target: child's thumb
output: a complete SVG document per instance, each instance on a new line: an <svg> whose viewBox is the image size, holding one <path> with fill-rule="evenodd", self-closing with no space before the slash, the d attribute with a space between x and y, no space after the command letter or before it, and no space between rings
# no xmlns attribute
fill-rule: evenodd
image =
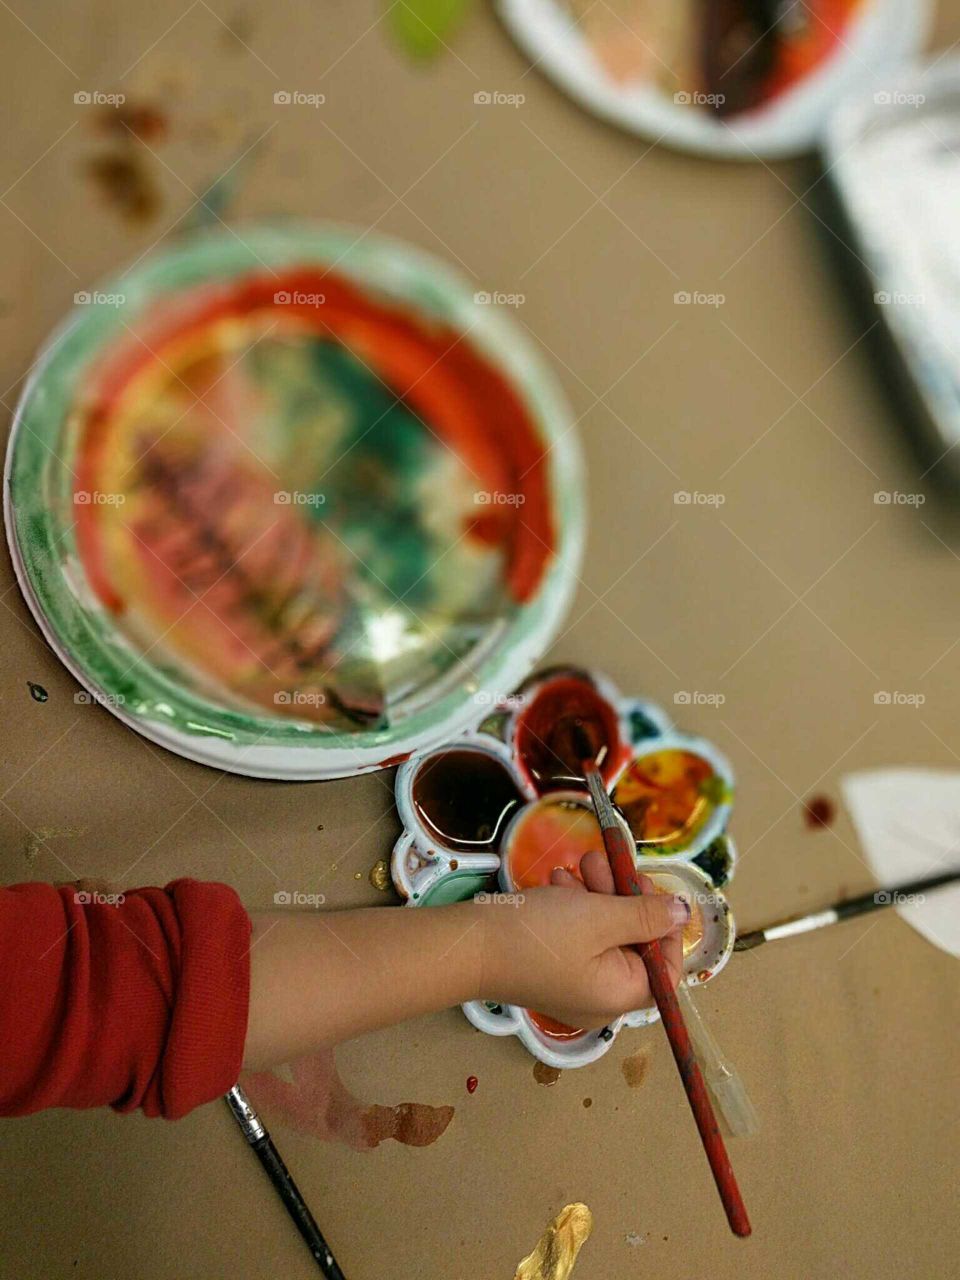
<svg viewBox="0 0 960 1280"><path fill-rule="evenodd" d="M681 896L655 893L650 893L628 898L621 897L611 901L611 906L616 905L618 910L612 914L610 945L624 945L657 939L686 924L690 917L690 908Z"/></svg>

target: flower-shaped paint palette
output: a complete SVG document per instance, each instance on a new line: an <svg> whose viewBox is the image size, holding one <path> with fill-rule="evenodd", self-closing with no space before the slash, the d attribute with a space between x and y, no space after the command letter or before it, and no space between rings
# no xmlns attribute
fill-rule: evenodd
<svg viewBox="0 0 960 1280"><path fill-rule="evenodd" d="M691 920L684 934L685 981L692 986L709 980L724 966L732 951L735 931L727 900L719 889L733 874L736 850L726 830L732 802L733 776L727 760L706 740L675 731L664 711L645 700L623 697L604 676L576 669L557 668L534 675L513 695L497 704L477 728L443 747L411 756L398 771L395 796L405 828L394 849L391 871L396 890L414 907L444 904L475 898L506 909L527 890L549 883L553 869L563 866L578 876L583 853L603 846L600 832L575 751L585 731L622 824L635 843L638 869L651 876L658 891L683 894L691 906ZM605 1054L622 1025L641 1026L659 1019L655 1007L630 1012L599 1032L566 1027L533 1010L473 1001L462 1008L471 1023L492 1035L516 1035L537 1059L557 1067L581 1066Z"/></svg>

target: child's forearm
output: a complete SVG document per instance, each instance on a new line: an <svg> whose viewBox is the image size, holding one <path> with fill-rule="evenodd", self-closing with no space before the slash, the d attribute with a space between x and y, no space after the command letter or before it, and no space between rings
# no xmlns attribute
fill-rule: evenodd
<svg viewBox="0 0 960 1280"><path fill-rule="evenodd" d="M577 882L510 896L501 905L472 902L423 910L381 908L334 913L254 916L251 952L249 1020L243 1064L260 1068L289 1060L369 1031L481 997L541 1009L576 1027L600 1026L627 1009L643 1007L651 999L643 963L636 951L623 951L624 946L658 937L678 979L682 960L680 929L690 916L687 904L654 893L631 899L608 896L613 882L604 856L598 853L583 860L589 893Z"/></svg>
<svg viewBox="0 0 960 1280"><path fill-rule="evenodd" d="M471 902L423 911L381 908L317 914L274 914L253 916L249 1021L243 1065L258 1069L300 1056L378 1028L455 1005L478 996L481 983L483 944L483 908Z"/></svg>

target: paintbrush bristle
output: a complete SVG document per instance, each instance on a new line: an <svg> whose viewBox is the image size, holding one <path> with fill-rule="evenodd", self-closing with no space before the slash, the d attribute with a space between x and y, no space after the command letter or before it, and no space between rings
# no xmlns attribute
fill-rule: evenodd
<svg viewBox="0 0 960 1280"><path fill-rule="evenodd" d="M589 769L596 767L595 754L592 750L590 740L581 720L573 719L571 726L571 738L578 760L580 768L585 777Z"/></svg>

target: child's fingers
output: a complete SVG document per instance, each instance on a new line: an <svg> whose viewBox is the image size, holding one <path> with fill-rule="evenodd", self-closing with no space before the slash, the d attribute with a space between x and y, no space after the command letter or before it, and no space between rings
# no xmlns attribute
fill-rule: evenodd
<svg viewBox="0 0 960 1280"><path fill-rule="evenodd" d="M629 898L621 897L603 905L607 940L610 945L625 945L663 938L685 924L689 918L689 908L681 897L662 894L645 894Z"/></svg>
<svg viewBox="0 0 960 1280"><path fill-rule="evenodd" d="M554 868L551 873L550 882L552 886L567 888L571 888L585 892L587 887L576 877L570 872L564 868Z"/></svg>
<svg viewBox="0 0 960 1280"><path fill-rule="evenodd" d="M584 855L580 864L580 870L587 888L592 892L612 895L616 891L612 872L606 854L595 850Z"/></svg>
<svg viewBox="0 0 960 1280"><path fill-rule="evenodd" d="M660 943L662 953L676 985L683 973L683 958L682 927L677 927L670 933L661 938Z"/></svg>

